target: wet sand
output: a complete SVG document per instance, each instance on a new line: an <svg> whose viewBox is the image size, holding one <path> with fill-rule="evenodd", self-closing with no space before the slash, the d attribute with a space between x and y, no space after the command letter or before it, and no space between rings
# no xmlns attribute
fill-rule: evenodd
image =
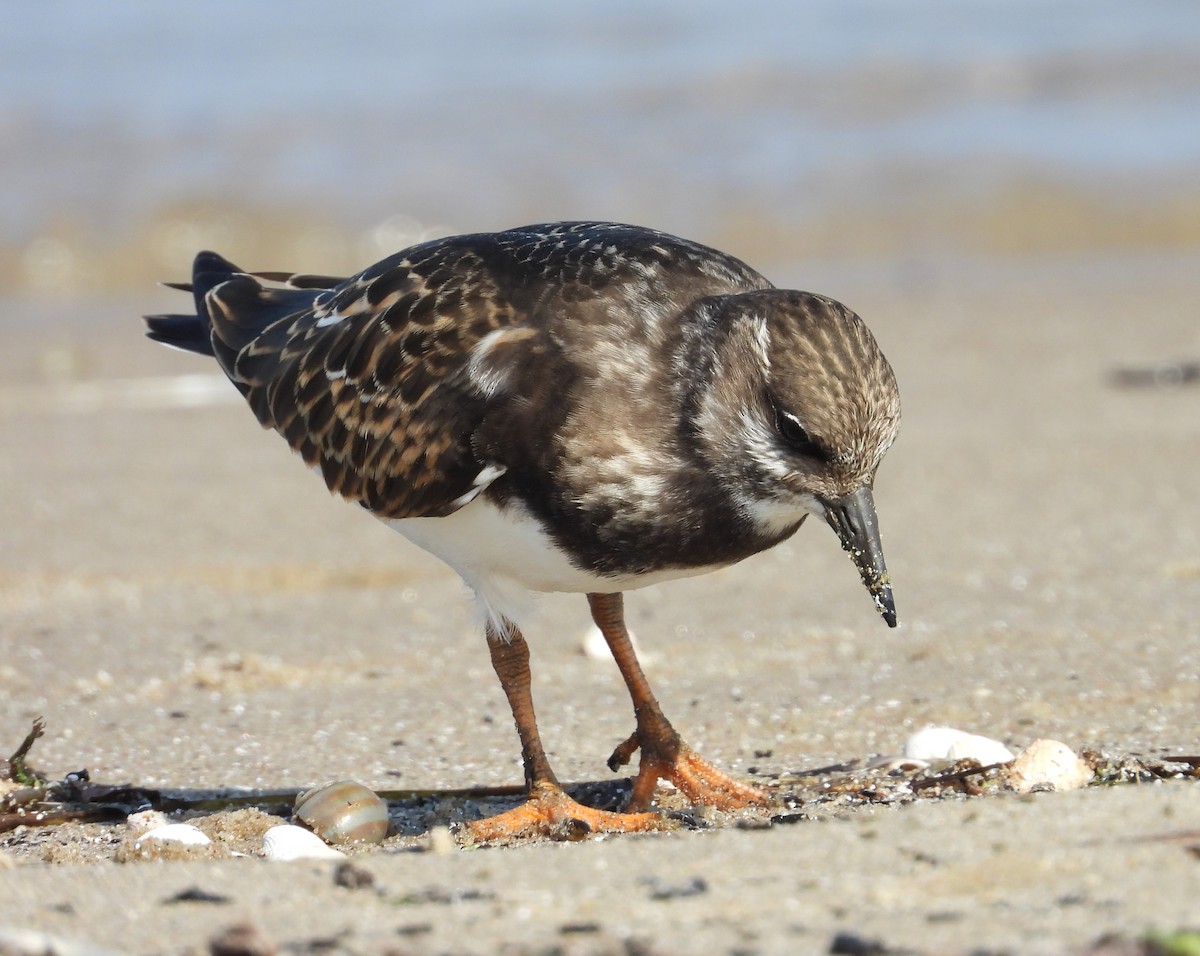
<svg viewBox="0 0 1200 956"><path fill-rule="evenodd" d="M1195 504L1200 394L1194 387L1118 387L1113 371L1197 358L1200 279L1183 260L1060 256L1038 260L859 263L775 271L777 281L836 295L866 317L896 369L905 406L902 437L883 465L875 495L903 627L886 630L829 530L805 526L793 541L731 570L627 596L628 611L665 709L693 745L733 773L758 779L901 750L907 735L929 723L954 725L1020 747L1041 736L1119 756L1198 753L1200 513ZM3 303L0 406L0 528L0 751L16 744L39 713L49 728L30 759L51 777L87 766L94 781L186 790L299 787L347 776L379 789L446 789L519 783L518 746L461 583L448 571L354 509L335 501L246 410L201 380L185 387L160 381L213 369L142 341L136 315L178 305L166 291L139 302ZM0 834L0 926L36 929L126 953L204 951L213 933L248 919L281 948L355 952L826 952L839 931L914 953L1082 951L1109 933L1129 940L1198 924L1200 804L1194 780L1049 793L957 796L900 806L862 807L767 829L721 825L660 835L440 854L409 852L415 834L354 858L375 876L375 889L352 891L333 884L334 863L113 862L120 824ZM603 759L630 730L631 713L614 666L581 653L587 610L582 598L549 597L528 631L542 728L560 776L577 782L609 778ZM427 823L448 823L461 808L432 801ZM223 901L163 902L192 886Z"/></svg>

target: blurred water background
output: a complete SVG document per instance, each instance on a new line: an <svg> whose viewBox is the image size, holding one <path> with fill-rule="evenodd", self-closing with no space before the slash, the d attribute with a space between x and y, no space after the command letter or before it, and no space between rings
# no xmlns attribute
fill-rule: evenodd
<svg viewBox="0 0 1200 956"><path fill-rule="evenodd" d="M814 0L810 2L493 2L398 3L393 0L211 0L203 4L75 0L26 5L0 0L0 297L30 299L138 290L161 278L183 278L195 249L212 246L250 267L350 272L418 238L564 218L608 218L650 225L726 248L764 269L801 277L829 262L1079 257L1189 261L1200 245L1200 5L1193 0Z"/></svg>

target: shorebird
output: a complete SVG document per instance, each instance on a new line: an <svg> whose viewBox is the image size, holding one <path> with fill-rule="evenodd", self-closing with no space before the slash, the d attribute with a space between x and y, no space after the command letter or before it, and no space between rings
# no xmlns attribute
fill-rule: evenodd
<svg viewBox="0 0 1200 956"><path fill-rule="evenodd" d="M335 493L359 505L455 569L478 597L493 666L508 699L520 740L529 799L515 809L468 825L477 841L560 832L564 825L605 832L650 829L663 824L652 808L658 782L668 780L692 802L727 809L765 803L764 791L729 777L688 747L664 715L637 660L624 620L622 592L731 565L791 537L810 513L832 526L886 623L895 627L896 613L881 546L872 491L877 468L897 433L901 411L893 372L863 320L845 306L820 295L781 289L731 255L650 229L605 222L562 222L429 241L403 250L350 278L242 270L211 251L197 254L191 282L174 286L193 293L196 315L147 316L150 338L214 358L265 427L277 431ZM519 625L533 592L583 592L632 696L636 728L608 760L614 771L642 752L627 809L619 814L583 806L565 794L542 748L530 690L529 650Z"/></svg>

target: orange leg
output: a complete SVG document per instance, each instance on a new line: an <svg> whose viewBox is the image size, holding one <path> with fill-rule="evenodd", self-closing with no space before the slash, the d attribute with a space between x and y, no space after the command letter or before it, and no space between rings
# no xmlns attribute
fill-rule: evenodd
<svg viewBox="0 0 1200 956"><path fill-rule="evenodd" d="M629 811L645 811L651 806L655 789L660 779L669 780L694 803L725 810L766 804L768 796L760 789L735 780L701 757L685 744L663 713L643 673L624 623L622 594L588 594L593 619L606 639L633 700L637 730L618 747L607 762L614 772L629 761L636 750L641 749L641 760L628 807Z"/></svg>
<svg viewBox="0 0 1200 956"><path fill-rule="evenodd" d="M489 625L487 636L492 662L509 702L521 743L528 799L526 803L504 813L467 824L466 830L476 842L486 842L525 837L545 837L553 839L577 839L591 832L629 832L662 829L672 824L655 813L612 813L583 806L564 792L550 765L541 742L532 701L528 646L514 625L502 636Z"/></svg>

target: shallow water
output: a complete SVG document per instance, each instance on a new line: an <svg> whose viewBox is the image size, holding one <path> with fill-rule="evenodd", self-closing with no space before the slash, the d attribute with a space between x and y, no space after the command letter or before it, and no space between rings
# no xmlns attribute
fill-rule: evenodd
<svg viewBox="0 0 1200 956"><path fill-rule="evenodd" d="M0 32L0 240L0 284L34 294L140 286L150 278L182 272L196 246L213 245L266 266L349 269L430 233L502 227L542 219L600 217L647 223L729 247L756 262L847 254L896 255L917 246L964 247L990 254L1061 248L1194 246L1200 239L1200 7L1186 2L946 2L942 0L729 4L712 2L614 3L603 8L549 3L401 5L372 0L339 5L221 0L195 8L124 1L99 5L76 1L22 8L18 27Z"/></svg>

